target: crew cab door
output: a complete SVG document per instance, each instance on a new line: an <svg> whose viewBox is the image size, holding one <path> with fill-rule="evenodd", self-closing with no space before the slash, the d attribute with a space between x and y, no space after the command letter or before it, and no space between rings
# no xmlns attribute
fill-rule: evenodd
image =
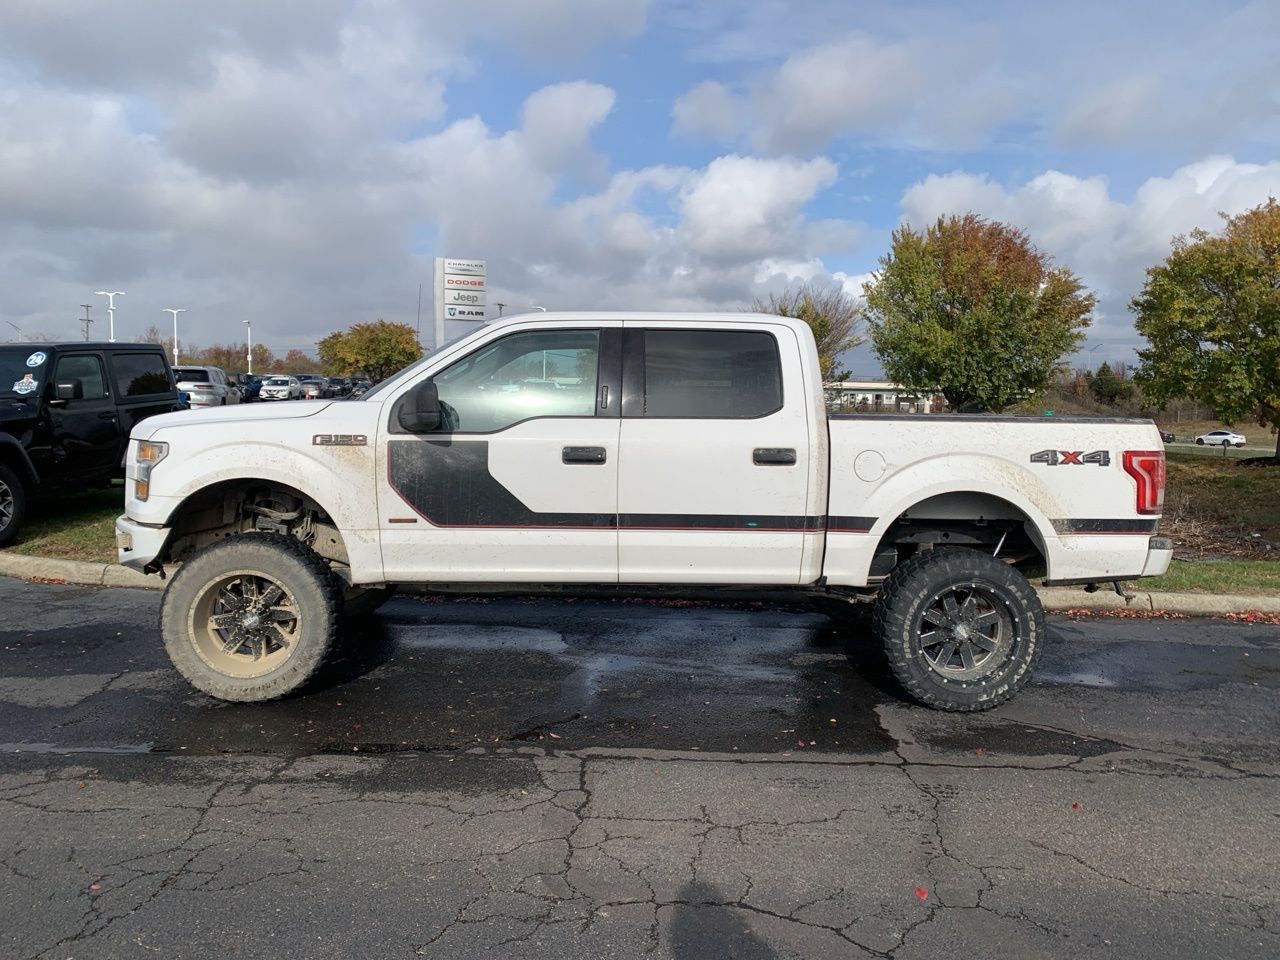
<svg viewBox="0 0 1280 960"><path fill-rule="evenodd" d="M55 484L79 486L114 475L120 470L119 426L115 400L109 387L102 355L96 352L59 353L52 383L48 386L52 465L55 472L47 478ZM74 385L76 395L66 399L58 399L58 385Z"/></svg>
<svg viewBox="0 0 1280 960"><path fill-rule="evenodd" d="M622 582L799 584L807 547L819 557L825 517L812 504L810 413L796 334L786 326L723 320L697 324L627 321L624 332L621 461L619 472L619 574Z"/></svg>
<svg viewBox="0 0 1280 960"><path fill-rule="evenodd" d="M379 520L385 577L390 581L509 582L617 582L617 498L621 323L573 321L545 325L534 323L489 338L433 376L442 418L434 431L411 433L403 428L398 411L421 380L411 383L387 403L380 443Z"/></svg>

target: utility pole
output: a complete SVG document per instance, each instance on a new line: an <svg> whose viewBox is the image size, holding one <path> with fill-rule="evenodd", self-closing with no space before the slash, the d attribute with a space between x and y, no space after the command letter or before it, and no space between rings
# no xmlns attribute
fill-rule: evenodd
<svg viewBox="0 0 1280 960"><path fill-rule="evenodd" d="M90 326L94 321L90 319L90 315L91 305L87 304L80 304L85 311L85 318L81 321L84 325L84 338L87 343L90 339Z"/></svg>
<svg viewBox="0 0 1280 960"><path fill-rule="evenodd" d="M500 319L503 315L503 311L506 305L505 303L501 302L497 302L496 305L498 309Z"/></svg>

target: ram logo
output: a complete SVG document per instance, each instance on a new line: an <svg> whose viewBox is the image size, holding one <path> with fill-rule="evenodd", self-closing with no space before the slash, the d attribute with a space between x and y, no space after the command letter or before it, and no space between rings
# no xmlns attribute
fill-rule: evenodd
<svg viewBox="0 0 1280 960"><path fill-rule="evenodd" d="M326 446L367 446L367 436L358 434L318 434L313 436L313 445Z"/></svg>
<svg viewBox="0 0 1280 960"><path fill-rule="evenodd" d="M1098 450L1089 452L1077 451L1044 450L1031 454L1030 462L1049 466L1068 465L1082 465L1091 464L1103 467L1109 466L1111 461L1109 452L1105 450Z"/></svg>

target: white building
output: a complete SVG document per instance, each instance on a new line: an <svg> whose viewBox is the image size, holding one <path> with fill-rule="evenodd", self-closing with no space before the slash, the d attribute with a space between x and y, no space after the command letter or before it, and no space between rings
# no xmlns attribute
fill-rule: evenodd
<svg viewBox="0 0 1280 960"><path fill-rule="evenodd" d="M824 383L824 391L828 409L836 413L869 412L926 413L942 411L943 406L942 399L931 392L917 392L890 381L867 379Z"/></svg>

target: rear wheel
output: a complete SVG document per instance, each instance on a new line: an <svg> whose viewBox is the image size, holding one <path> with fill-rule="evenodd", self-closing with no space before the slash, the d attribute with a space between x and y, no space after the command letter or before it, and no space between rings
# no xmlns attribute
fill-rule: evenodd
<svg viewBox="0 0 1280 960"><path fill-rule="evenodd" d="M165 591L161 612L161 628L166 649L174 665L193 686L217 698L233 701L264 701L286 695L302 686L320 667L334 641L340 623L341 597L329 567L320 557L294 538L267 533L232 536L206 547L182 565Z"/></svg>
<svg viewBox="0 0 1280 960"><path fill-rule="evenodd" d="M26 506L26 490L20 478L7 466L0 464L0 547L7 546L15 540L25 518Z"/></svg>
<svg viewBox="0 0 1280 960"><path fill-rule="evenodd" d="M882 588L874 606L873 623L895 677L912 697L929 707L951 711L976 711L989 709L1012 698L1028 682L1042 652L1045 630L1043 609L1035 590L1020 573L1001 561L975 550L947 547L915 555L895 568Z"/></svg>

